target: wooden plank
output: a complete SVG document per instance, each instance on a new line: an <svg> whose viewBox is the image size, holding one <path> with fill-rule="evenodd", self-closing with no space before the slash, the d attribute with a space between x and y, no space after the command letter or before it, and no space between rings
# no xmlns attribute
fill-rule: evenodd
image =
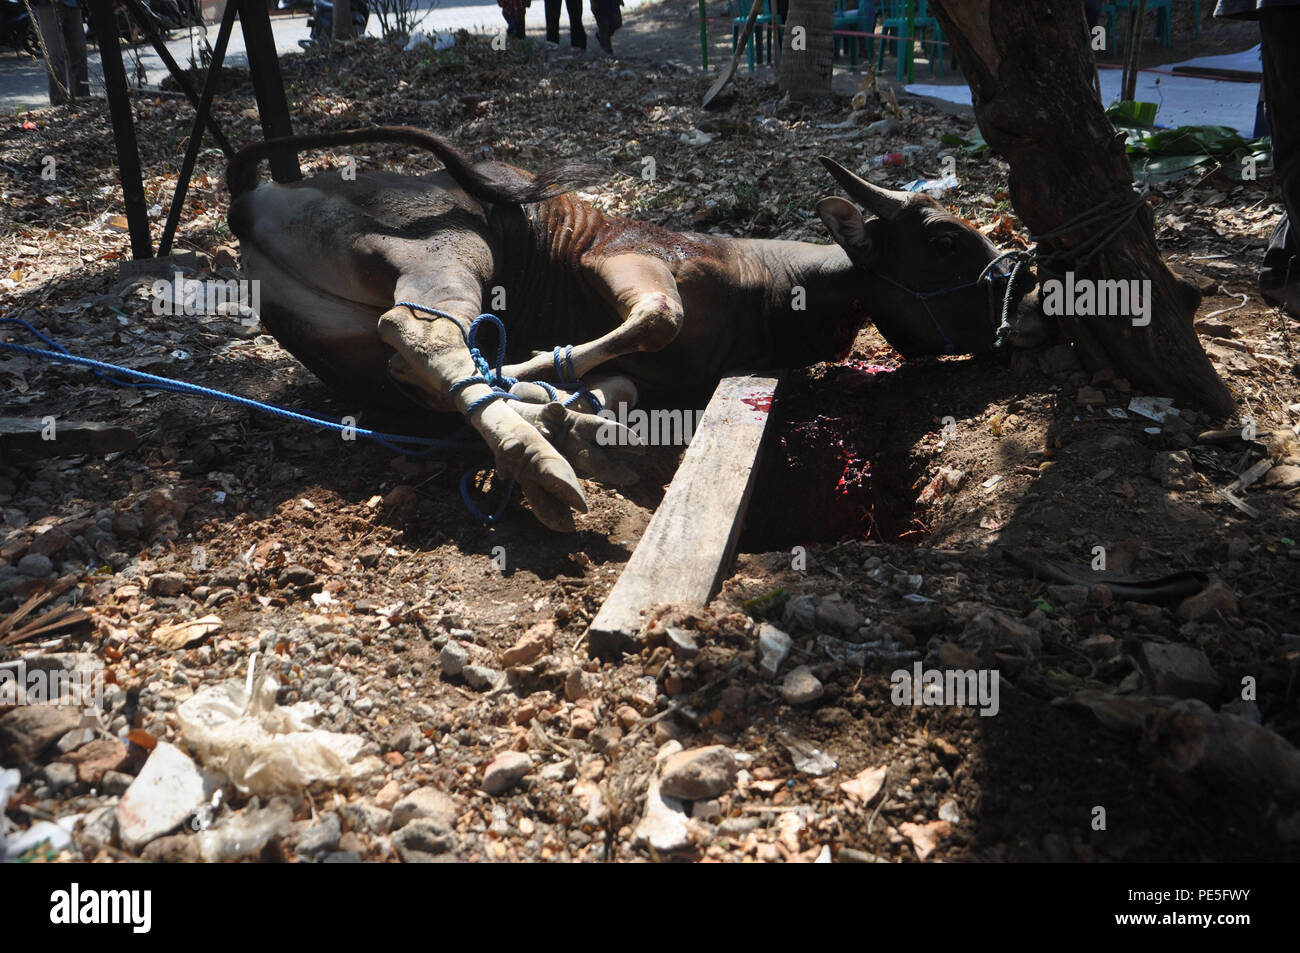
<svg viewBox="0 0 1300 953"><path fill-rule="evenodd" d="M706 408L674 478L621 575L587 632L589 651L603 657L636 650L645 612L658 602L705 604L716 592L734 551L749 499L779 377L739 373L723 378Z"/></svg>
<svg viewBox="0 0 1300 953"><path fill-rule="evenodd" d="M138 443L137 435L128 428L103 423L63 420L55 417L53 424L52 439L44 439L49 432L44 418L28 418L0 417L0 447L8 460L10 454L32 460L58 456L89 454L102 454L133 449Z"/></svg>

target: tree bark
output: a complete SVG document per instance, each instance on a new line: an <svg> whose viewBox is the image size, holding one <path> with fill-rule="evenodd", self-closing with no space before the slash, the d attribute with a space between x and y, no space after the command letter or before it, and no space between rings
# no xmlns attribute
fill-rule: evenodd
<svg viewBox="0 0 1300 953"><path fill-rule="evenodd" d="M1126 154L1124 137L1112 126L1092 85L1095 68L1081 3L1001 3L990 0L933 0L930 6L954 48L970 85L978 125L989 146L1010 164L1010 196L1016 212L1032 233L1046 233L1104 202L1132 196L1132 170ZM1139 390L1227 416L1236 410L1231 393L1215 373L1196 336L1192 321L1201 296L1194 286L1172 274L1162 260L1155 242L1151 208L1144 203L1136 215L1087 265L1074 268L1075 279L1150 279L1150 324L1141 328L1123 317L1060 316L1061 326L1085 366L1094 371L1109 367ZM1040 243L1040 251L1066 253L1091 237L1086 227Z"/></svg>
<svg viewBox="0 0 1300 953"><path fill-rule="evenodd" d="M332 33L331 39L335 42L345 42L355 39L350 0L333 0L334 6L333 12Z"/></svg>
<svg viewBox="0 0 1300 953"><path fill-rule="evenodd" d="M833 68L833 36L834 0L790 0L782 41L782 53L777 72L779 89L794 102L814 103L826 101L831 96Z"/></svg>

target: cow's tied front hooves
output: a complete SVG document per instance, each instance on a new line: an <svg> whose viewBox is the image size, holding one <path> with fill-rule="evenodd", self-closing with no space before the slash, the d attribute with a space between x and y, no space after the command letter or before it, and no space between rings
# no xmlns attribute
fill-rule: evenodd
<svg viewBox="0 0 1300 953"><path fill-rule="evenodd" d="M526 499L538 519L550 529L561 532L575 532L574 512L587 513L588 507L579 479L570 464L531 423L517 419L517 425L499 440L494 456L498 473L516 479L522 488Z"/></svg>
<svg viewBox="0 0 1300 953"><path fill-rule="evenodd" d="M534 427L573 467L581 476L612 485L629 485L637 482L639 475L633 467L619 460L618 455L629 454L637 457L644 453L644 446L636 434L618 421L576 411L555 401L546 404L517 402L514 406L515 411Z"/></svg>

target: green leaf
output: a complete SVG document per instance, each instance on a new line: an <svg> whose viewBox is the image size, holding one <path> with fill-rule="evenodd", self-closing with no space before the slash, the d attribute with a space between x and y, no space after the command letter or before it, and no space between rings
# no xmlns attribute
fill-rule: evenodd
<svg viewBox="0 0 1300 953"><path fill-rule="evenodd" d="M1133 101L1121 101L1111 106L1105 113L1115 126L1133 126L1143 128L1152 128L1158 108L1156 103Z"/></svg>

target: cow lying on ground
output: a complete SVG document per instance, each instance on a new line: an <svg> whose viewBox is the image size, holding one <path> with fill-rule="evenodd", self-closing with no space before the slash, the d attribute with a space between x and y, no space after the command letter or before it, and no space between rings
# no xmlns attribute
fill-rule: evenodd
<svg viewBox="0 0 1300 953"><path fill-rule="evenodd" d="M414 128L385 127L272 140L245 148L230 162L231 227L240 240L245 271L261 283L262 321L281 344L330 386L370 404L390 387L389 375L419 393L431 408L465 413L492 450L498 472L518 478L538 519L553 529L572 530L572 510L587 510L577 473L614 483L635 477L596 436L607 423L586 400L562 407L537 382L583 377L603 404L634 401L638 393L710 386L727 370L796 367L846 358L859 329L870 319L903 356L979 353L994 347L998 322L978 278L999 250L976 231L923 195L895 192L871 185L827 157L820 160L852 199L824 197L816 208L836 244L740 239L675 231L602 213L563 188L582 170L563 164L536 175L498 162L473 162L439 137ZM369 142L399 142L431 150L446 168L421 178L388 173L326 174L287 184L256 184L257 162L276 151L348 146ZM523 400L486 399L494 390L485 382L462 383L477 373L464 339L473 318L494 309L508 330L507 376L521 379L511 390ZM552 349L572 344L571 366L561 368Z"/></svg>

